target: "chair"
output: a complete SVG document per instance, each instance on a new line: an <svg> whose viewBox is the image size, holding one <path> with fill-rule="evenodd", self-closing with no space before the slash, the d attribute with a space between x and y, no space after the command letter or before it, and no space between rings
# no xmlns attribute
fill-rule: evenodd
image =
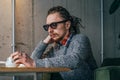
<svg viewBox="0 0 120 80"><path fill-rule="evenodd" d="M95 70L94 75L94 80L120 80L120 66L103 66L105 67L101 67Z"/></svg>
<svg viewBox="0 0 120 80"><path fill-rule="evenodd" d="M101 63L101 67L97 68L94 72L94 79L97 80L120 80L120 58L106 58L105 60L104 58L102 65Z"/></svg>

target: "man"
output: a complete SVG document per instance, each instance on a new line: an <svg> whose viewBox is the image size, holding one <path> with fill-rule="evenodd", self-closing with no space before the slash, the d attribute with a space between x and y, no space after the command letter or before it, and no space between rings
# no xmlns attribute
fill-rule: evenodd
<svg viewBox="0 0 120 80"><path fill-rule="evenodd" d="M67 67L71 69L71 71L65 72L60 72L60 75L63 80L93 80L93 72L94 70L97 66L94 58L92 54L90 43L88 37L82 34L77 34L77 30L76 27L77 27L79 23L79 19L75 17L72 17L66 9L60 6L58 6L51 8L48 12L48 14L46 20L46 25L43 26L43 27L47 32L48 30L48 36L42 41L40 41L40 42L33 52L31 56L31 58L25 54L18 52L16 52L11 55L16 64L23 64L27 67ZM47 47L49 44L53 44L49 49L48 51L45 51ZM57 80L53 75L52 80Z"/></svg>

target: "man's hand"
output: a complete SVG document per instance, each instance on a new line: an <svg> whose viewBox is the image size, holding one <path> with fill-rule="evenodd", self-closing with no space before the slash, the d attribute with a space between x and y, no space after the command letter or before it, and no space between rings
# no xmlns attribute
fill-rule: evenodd
<svg viewBox="0 0 120 80"><path fill-rule="evenodd" d="M49 44L54 42L54 41L50 36L49 34L43 41L44 43Z"/></svg>
<svg viewBox="0 0 120 80"><path fill-rule="evenodd" d="M25 65L25 67L35 67L35 63L34 60L29 57L26 53L16 52L14 53L12 53L11 56L15 63L16 64L20 65L21 64Z"/></svg>

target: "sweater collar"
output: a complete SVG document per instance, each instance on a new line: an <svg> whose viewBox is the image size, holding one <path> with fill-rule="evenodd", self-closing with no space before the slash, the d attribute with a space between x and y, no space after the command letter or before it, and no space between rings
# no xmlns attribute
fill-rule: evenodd
<svg viewBox="0 0 120 80"><path fill-rule="evenodd" d="M65 37L62 41L58 43L59 45L68 47L73 36L73 33L70 33L66 36L68 37Z"/></svg>
<svg viewBox="0 0 120 80"><path fill-rule="evenodd" d="M65 38L61 41L60 42L61 45L66 45L68 40L70 36L70 32L69 34L65 36Z"/></svg>

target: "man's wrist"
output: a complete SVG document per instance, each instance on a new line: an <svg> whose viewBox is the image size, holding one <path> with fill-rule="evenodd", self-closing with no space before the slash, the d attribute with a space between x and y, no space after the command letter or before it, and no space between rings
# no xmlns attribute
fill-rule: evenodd
<svg viewBox="0 0 120 80"><path fill-rule="evenodd" d="M49 44L47 40L43 40L43 43L48 44Z"/></svg>

